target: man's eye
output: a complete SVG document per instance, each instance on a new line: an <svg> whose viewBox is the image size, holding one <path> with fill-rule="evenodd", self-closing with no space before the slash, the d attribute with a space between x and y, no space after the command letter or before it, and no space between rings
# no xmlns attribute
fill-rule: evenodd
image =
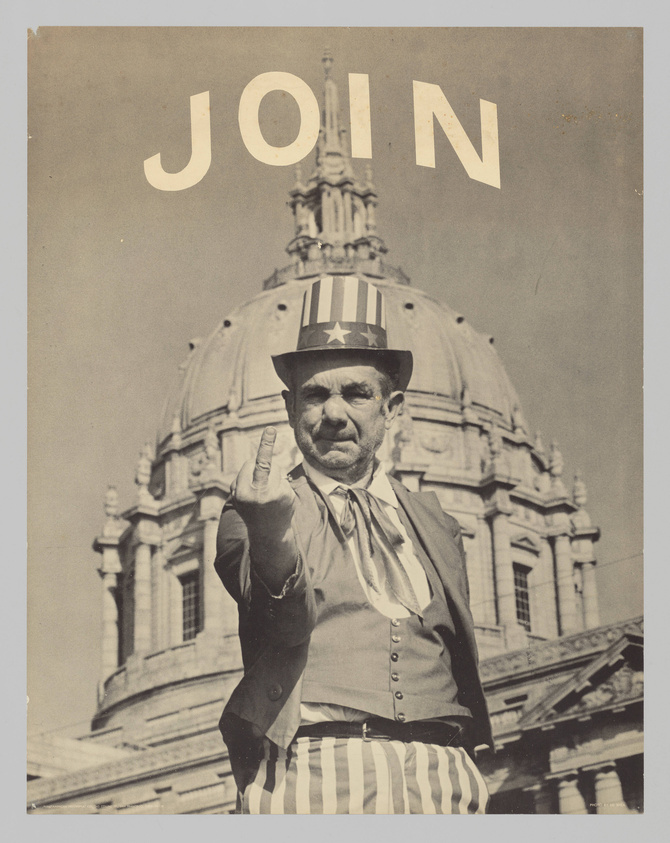
<svg viewBox="0 0 670 843"><path fill-rule="evenodd" d="M303 400L307 402L315 403L320 402L324 402L328 399L329 395L326 391L315 390L313 391L308 391L303 394Z"/></svg>

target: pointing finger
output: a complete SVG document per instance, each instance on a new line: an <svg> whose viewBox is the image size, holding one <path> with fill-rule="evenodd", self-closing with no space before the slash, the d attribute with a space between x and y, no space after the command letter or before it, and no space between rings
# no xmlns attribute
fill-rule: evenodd
<svg viewBox="0 0 670 843"><path fill-rule="evenodd" d="M261 486L267 484L272 462L273 450L277 434L276 429L272 427L269 427L264 430L260 441L253 472L252 482L254 486Z"/></svg>

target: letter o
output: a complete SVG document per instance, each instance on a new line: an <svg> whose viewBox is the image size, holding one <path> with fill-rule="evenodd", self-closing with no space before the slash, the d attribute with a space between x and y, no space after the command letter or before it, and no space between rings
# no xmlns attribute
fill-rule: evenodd
<svg viewBox="0 0 670 843"><path fill-rule="evenodd" d="M317 141L320 128L320 115L318 103L310 87L300 78L292 74L284 72L268 72L259 75L250 81L242 93L239 104L238 119L242 139L247 149L252 156L263 163L275 166L284 166L298 163L311 152ZM293 97L300 110L300 128L297 136L291 144L283 147L276 147L268 144L263 137L259 124L258 115L260 104L265 95L274 90L284 91Z"/></svg>

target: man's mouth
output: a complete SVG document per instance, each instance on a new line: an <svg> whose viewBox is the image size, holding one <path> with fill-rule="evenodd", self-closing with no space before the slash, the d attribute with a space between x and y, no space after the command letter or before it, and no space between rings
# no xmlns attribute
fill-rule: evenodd
<svg viewBox="0 0 670 843"><path fill-rule="evenodd" d="M353 437L349 434L339 433L319 433L318 439L328 442L334 443L338 443L350 441L353 441Z"/></svg>

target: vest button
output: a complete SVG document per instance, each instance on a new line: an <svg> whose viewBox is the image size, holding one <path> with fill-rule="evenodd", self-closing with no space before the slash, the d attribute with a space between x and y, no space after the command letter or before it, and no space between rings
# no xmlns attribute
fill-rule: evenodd
<svg viewBox="0 0 670 843"><path fill-rule="evenodd" d="M400 626L400 620L396 618L395 618L391 620L391 622L392 626L396 627Z"/></svg>
<svg viewBox="0 0 670 843"><path fill-rule="evenodd" d="M396 715L396 719L401 722L405 722L406 718L406 716L402 713L400 713Z"/></svg>
<svg viewBox="0 0 670 843"><path fill-rule="evenodd" d="M391 675L391 679L396 682L399 681L400 678L398 674L396 673L392 673Z"/></svg>
<svg viewBox="0 0 670 843"><path fill-rule="evenodd" d="M399 653L393 652L390 657L393 662L397 662L399 657L398 654Z"/></svg>
<svg viewBox="0 0 670 843"><path fill-rule="evenodd" d="M403 698L403 693L399 691L396 691L395 694L395 698L399 700L402 700Z"/></svg>
<svg viewBox="0 0 670 843"><path fill-rule="evenodd" d="M282 686L278 684L271 686L268 690L268 698L272 701L276 701L280 699L282 695L283 691Z"/></svg>
<svg viewBox="0 0 670 843"><path fill-rule="evenodd" d="M399 635L395 634L394 633L391 637L392 642L395 643L399 643L401 639Z"/></svg>

